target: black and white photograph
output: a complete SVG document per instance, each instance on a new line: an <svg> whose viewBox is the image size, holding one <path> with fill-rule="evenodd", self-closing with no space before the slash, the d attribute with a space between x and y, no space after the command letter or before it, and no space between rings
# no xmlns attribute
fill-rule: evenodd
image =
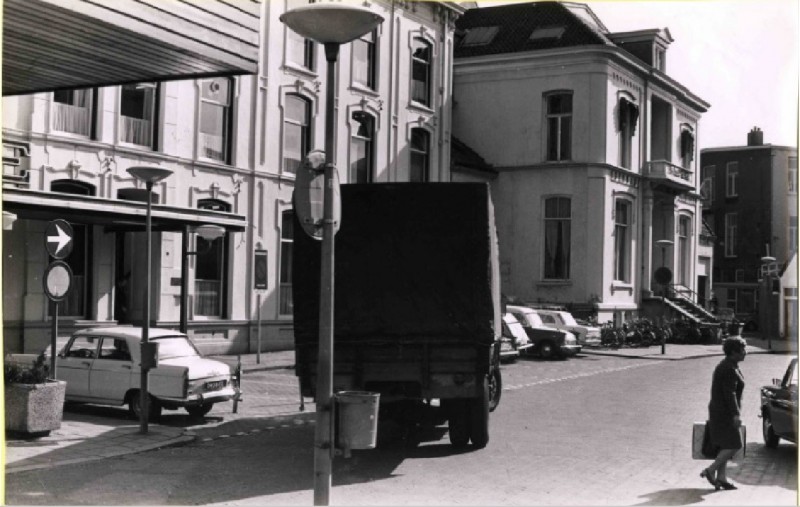
<svg viewBox="0 0 800 507"><path fill-rule="evenodd" d="M798 497L798 158L800 0L2 0L2 271L3 441L0 504L12 506L690 506L797 506Z"/></svg>

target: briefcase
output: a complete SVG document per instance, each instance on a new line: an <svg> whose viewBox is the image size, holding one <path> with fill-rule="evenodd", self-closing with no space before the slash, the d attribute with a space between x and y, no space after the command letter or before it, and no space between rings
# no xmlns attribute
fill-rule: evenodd
<svg viewBox="0 0 800 507"><path fill-rule="evenodd" d="M715 458L710 458L703 455L702 450L706 422L693 422L692 445L692 458L698 460L712 460ZM744 423L740 427L740 431L744 445L733 457L732 460L739 461L745 457L746 451L746 427Z"/></svg>

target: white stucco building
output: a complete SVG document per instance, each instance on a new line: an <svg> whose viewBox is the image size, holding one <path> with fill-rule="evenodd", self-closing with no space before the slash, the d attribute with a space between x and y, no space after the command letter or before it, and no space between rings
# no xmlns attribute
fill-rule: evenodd
<svg viewBox="0 0 800 507"><path fill-rule="evenodd" d="M48 261L43 234L49 221L59 218L69 221L75 231L74 248L67 260L73 271L73 289L60 307L60 337L87 325L141 323L144 291L144 187L126 172L132 166L156 166L172 170L174 174L154 187L153 225L154 235L151 319L159 327L186 327L202 351L210 353L254 352L259 342L262 350L289 348L292 342L291 267L291 199L297 166L308 151L324 147L325 58L323 48L299 37L278 21L282 12L308 2L297 0L248 1L229 16L247 16L257 44L257 74L162 81L157 64L139 81L76 89L61 89L3 97L3 211L17 218L3 234L3 332L6 351L40 351L49 341L51 310L41 282ZM465 8L453 2L377 1L368 6L386 19L373 33L341 48L336 77L335 159L342 183L378 181L449 181L454 22ZM223 238L205 241L194 232L202 224L215 224L227 230ZM198 16L199 30L219 30L211 16ZM266 290L255 290L256 271L266 283ZM256 257L265 262L266 271L256 270Z"/></svg>
<svg viewBox="0 0 800 507"><path fill-rule="evenodd" d="M663 265L672 270L674 289L703 307L710 294L711 267L699 262L702 222L697 165L697 139L701 136L700 119L710 105L667 74L668 48L673 39L667 28L611 34L586 4L538 2L471 9L458 21L455 53L453 134L480 155L498 173L491 180L497 219L503 293L526 302L561 304L583 312L595 311L599 321L622 321L639 314L659 315L678 309L652 295L662 293L654 272ZM474 174L454 172L452 180L474 179ZM662 251L658 240L672 241Z"/></svg>

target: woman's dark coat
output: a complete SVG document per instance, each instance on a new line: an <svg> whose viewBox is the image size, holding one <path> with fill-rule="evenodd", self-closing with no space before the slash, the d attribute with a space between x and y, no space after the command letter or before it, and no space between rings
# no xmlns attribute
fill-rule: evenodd
<svg viewBox="0 0 800 507"><path fill-rule="evenodd" d="M717 365L712 376L711 397L709 405L709 427L711 440L714 445L722 449L741 449L743 444L739 428L734 422L734 416L740 416L741 398L745 382L736 362L726 358Z"/></svg>

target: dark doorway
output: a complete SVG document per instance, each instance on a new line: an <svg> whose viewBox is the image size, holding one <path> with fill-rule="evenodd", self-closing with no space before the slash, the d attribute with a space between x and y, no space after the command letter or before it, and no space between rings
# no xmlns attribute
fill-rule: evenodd
<svg viewBox="0 0 800 507"><path fill-rule="evenodd" d="M130 259L126 254L126 233L117 231L115 241L115 285L114 318L121 324L131 324L131 270Z"/></svg>

